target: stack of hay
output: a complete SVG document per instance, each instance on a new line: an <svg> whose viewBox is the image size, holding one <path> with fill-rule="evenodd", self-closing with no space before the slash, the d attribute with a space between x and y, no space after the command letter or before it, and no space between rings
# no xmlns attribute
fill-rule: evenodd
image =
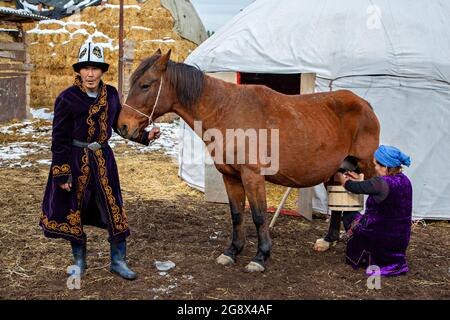
<svg viewBox="0 0 450 320"><path fill-rule="evenodd" d="M60 92L73 83L74 75L72 64L76 62L78 51L81 45L87 41L100 42L105 49L105 56L106 62L110 63L110 71L103 76L106 83L117 86L118 64L119 0L109 0L107 5L87 8L80 13L60 20L43 21L25 26L27 33L31 63L35 65L35 69L31 75L31 107L53 107L54 100ZM133 70L142 59L152 54L156 49L161 48L163 52L172 49L172 59L176 61L183 61L187 56L197 45L182 38L172 30L174 25L174 20L169 11L162 7L159 0L148 0L143 3L139 3L135 0L125 0L125 19L124 34L125 40L134 41L134 55ZM125 74L126 82L129 75Z"/></svg>

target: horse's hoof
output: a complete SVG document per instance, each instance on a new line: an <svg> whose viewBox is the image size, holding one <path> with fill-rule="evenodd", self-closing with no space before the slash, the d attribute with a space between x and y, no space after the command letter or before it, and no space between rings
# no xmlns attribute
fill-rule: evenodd
<svg viewBox="0 0 450 320"><path fill-rule="evenodd" d="M224 254L221 254L216 260L217 263L224 266L234 264L234 260L230 257Z"/></svg>
<svg viewBox="0 0 450 320"><path fill-rule="evenodd" d="M318 239L317 239L315 244L314 245L313 249L316 251L321 252L327 251L330 247L331 243L327 241L322 238Z"/></svg>
<svg viewBox="0 0 450 320"><path fill-rule="evenodd" d="M252 261L245 267L245 270L248 272L262 272L266 269L262 265L256 262Z"/></svg>

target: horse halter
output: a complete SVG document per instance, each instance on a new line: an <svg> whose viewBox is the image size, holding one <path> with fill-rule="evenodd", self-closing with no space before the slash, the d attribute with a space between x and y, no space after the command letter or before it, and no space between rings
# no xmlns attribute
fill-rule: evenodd
<svg viewBox="0 0 450 320"><path fill-rule="evenodd" d="M125 106L133 110L143 116L149 119L149 126L154 124L152 117L157 106L159 99L162 87L163 81L163 77L162 75L161 79L157 95L154 105L151 112L150 116L149 116L145 114L133 107L125 103L123 103L123 106Z"/></svg>

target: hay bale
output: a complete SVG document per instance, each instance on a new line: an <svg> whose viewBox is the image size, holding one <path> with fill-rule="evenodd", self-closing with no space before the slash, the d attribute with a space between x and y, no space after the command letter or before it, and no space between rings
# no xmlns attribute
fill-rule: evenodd
<svg viewBox="0 0 450 320"><path fill-rule="evenodd" d="M0 1L0 6L5 7L7 7L15 9L16 8L15 3L15 1L11 2L7 1Z"/></svg>
<svg viewBox="0 0 450 320"><path fill-rule="evenodd" d="M48 23L46 20L44 24L43 22L38 23L39 29L42 30L57 30L64 29L64 27L59 21L57 22L52 22Z"/></svg>
<svg viewBox="0 0 450 320"><path fill-rule="evenodd" d="M58 21L25 24L24 28L28 33L28 41L33 44L30 47L30 55L31 61L35 66L31 79L31 103L32 107L45 106L52 108L54 100L58 94L73 82L74 74L72 64L76 62L79 48L88 40L105 44L105 59L110 65L110 69L104 76L104 81L117 87L118 63L118 42L119 0L108 1L108 6L89 7L82 11L79 16L67 17ZM125 39L135 40L135 59L133 63L133 70L141 60L149 56L158 48L165 51L172 48L172 59L176 61L183 61L197 45L181 38L172 31L174 24L171 14L161 6L159 0L148 0L143 4L133 0L126 0L125 5L130 7L125 7ZM157 42L166 37L176 42ZM48 77L53 74L55 78ZM149 40L157 40L150 43Z"/></svg>
<svg viewBox="0 0 450 320"><path fill-rule="evenodd" d="M65 27L66 30L71 34L78 32L86 32L86 34L92 34L94 33L96 29L94 26L85 24L81 25L71 24L68 23Z"/></svg>
<svg viewBox="0 0 450 320"><path fill-rule="evenodd" d="M70 34L68 33L64 33L60 32L62 33L53 34L52 37L52 42L55 44L60 44L69 40L70 40Z"/></svg>

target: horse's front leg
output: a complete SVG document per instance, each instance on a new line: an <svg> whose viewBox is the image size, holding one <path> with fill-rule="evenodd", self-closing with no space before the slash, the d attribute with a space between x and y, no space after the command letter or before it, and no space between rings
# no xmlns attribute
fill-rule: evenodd
<svg viewBox="0 0 450 320"><path fill-rule="evenodd" d="M230 246L216 260L218 264L226 265L234 263L238 254L243 250L245 243L245 231L243 226L245 205L245 191L241 179L231 176L223 175L223 180L225 185L229 200L232 222L232 240Z"/></svg>
<svg viewBox="0 0 450 320"><path fill-rule="evenodd" d="M269 233L267 213L265 182L265 177L246 167L242 168L241 175L245 191L250 204L253 221L257 229L258 243L258 248L256 256L252 260L246 267L246 271L251 272L261 272L265 270L267 260L270 256L272 246L272 242Z"/></svg>

